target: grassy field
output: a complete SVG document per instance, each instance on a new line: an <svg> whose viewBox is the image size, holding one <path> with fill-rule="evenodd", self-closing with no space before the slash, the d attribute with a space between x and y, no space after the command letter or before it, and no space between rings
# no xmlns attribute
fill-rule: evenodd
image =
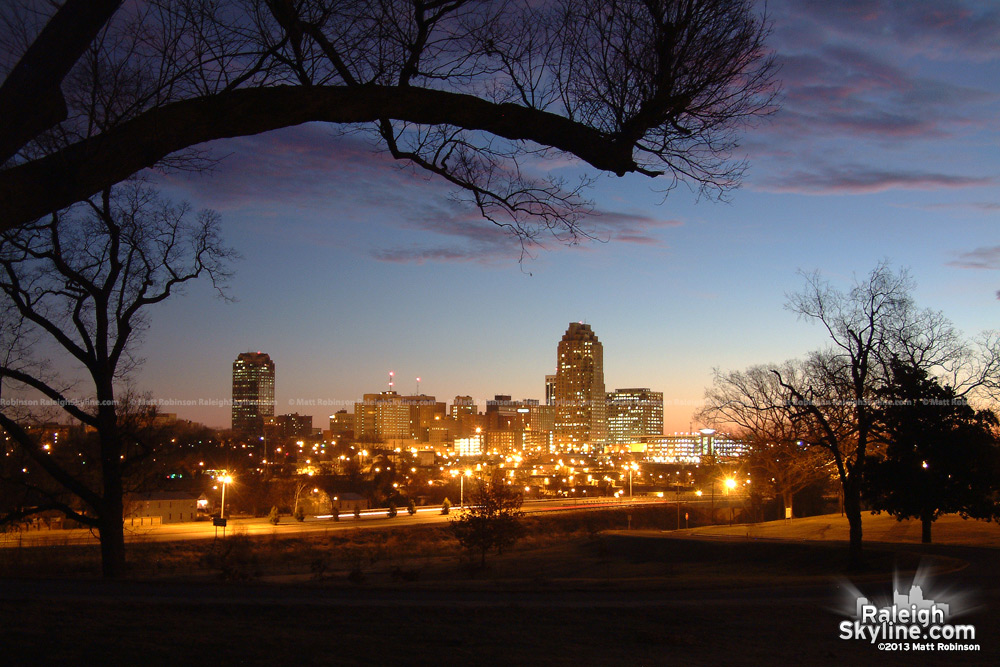
<svg viewBox="0 0 1000 667"><path fill-rule="evenodd" d="M755 539L774 539L820 541L849 540L849 527L846 517L837 514L757 524L704 526L680 532L694 536L734 536ZM936 544L945 544L1000 548L1000 524L964 519L954 514L940 516L932 526L932 541ZM865 512L862 523L865 542L876 542L914 544L921 542L921 523L916 520L899 521L886 514L873 515Z"/></svg>
<svg viewBox="0 0 1000 667"><path fill-rule="evenodd" d="M773 573L776 561L789 577L828 576L841 573L845 556L837 549L759 547L753 557L728 555L727 547L714 548L710 558L696 545L666 547L650 541L624 541L621 535L607 535L630 523L634 534L659 534L666 514L662 508L640 508L627 511L591 511L525 518L526 536L508 553L490 556L486 570L478 569L460 549L446 526L420 526L374 530L339 531L298 536L248 536L237 531L218 541L141 542L129 544L130 577L135 579L190 578L233 580L344 582L369 585L392 584L469 585L469 581L538 582L586 582L602 584L662 578L698 583L751 578L760 570ZM99 551L92 546L14 547L0 550L0 577L96 576L99 571ZM895 557L875 552L871 564L875 572L887 572L897 565ZM792 525L810 533L823 534L826 518L798 520ZM740 535L747 527L717 527L714 533ZM685 531L692 534L713 530L709 528Z"/></svg>
<svg viewBox="0 0 1000 667"><path fill-rule="evenodd" d="M95 550L88 548L9 549L0 554L0 576L25 587L26 593L6 596L0 608L0 638L5 664L411 665L546 664L700 665L705 664L990 664L969 656L914 660L912 655L880 653L866 644L837 641L833 595L845 585L846 548L840 543L785 543L733 534L744 539L662 539L663 509L631 510L632 531L624 531L625 512L590 512L528 518L528 535L512 550L489 558L486 570L473 567L444 526L349 531L290 538L234 535L216 542L147 543L130 545L131 573L125 582L100 582ZM922 558L912 551L875 547L869 550L870 571L852 581L891 581L894 573L914 570ZM831 534L830 517L796 521L796 532ZM962 566L956 559L939 556L935 562L942 572Z"/></svg>

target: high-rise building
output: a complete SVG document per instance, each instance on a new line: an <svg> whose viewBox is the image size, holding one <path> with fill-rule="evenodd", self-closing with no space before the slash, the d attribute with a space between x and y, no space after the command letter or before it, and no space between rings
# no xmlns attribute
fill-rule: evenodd
<svg viewBox="0 0 1000 667"><path fill-rule="evenodd" d="M578 452L602 451L607 440L606 399L603 369L603 346L588 324L572 322L557 347L557 369L554 396L556 408L555 433L555 446L559 451Z"/></svg>
<svg viewBox="0 0 1000 667"><path fill-rule="evenodd" d="M274 416L275 398L275 365L267 353L257 352L240 353L233 364L232 395L232 429L247 436L263 436L265 421Z"/></svg>
<svg viewBox="0 0 1000 667"><path fill-rule="evenodd" d="M608 443L614 445L631 444L638 436L651 435L663 435L663 392L654 392L647 388L617 389L607 394Z"/></svg>
<svg viewBox="0 0 1000 667"><path fill-rule="evenodd" d="M545 375L545 406L555 406L555 397L556 375Z"/></svg>
<svg viewBox="0 0 1000 667"><path fill-rule="evenodd" d="M388 440L407 439L411 438L410 415L410 407L403 397L391 390L377 394L364 394L363 401L355 403L354 420L355 438L361 440Z"/></svg>
<svg viewBox="0 0 1000 667"><path fill-rule="evenodd" d="M376 394L365 394L362 402L355 403L354 422L355 438L380 440L384 442L399 440L415 440L421 442L428 442L430 429L446 415L446 405L442 402L437 402L434 396L421 395L411 396L402 396L393 391L389 391Z"/></svg>
<svg viewBox="0 0 1000 667"><path fill-rule="evenodd" d="M341 409L329 417L331 438L353 438L354 434L354 412L349 412L345 409Z"/></svg>
<svg viewBox="0 0 1000 667"><path fill-rule="evenodd" d="M265 428L268 433L268 437L287 438L303 438L312 436L314 434L312 425L313 417L310 415L301 415L297 413L291 413L277 416L265 419Z"/></svg>
<svg viewBox="0 0 1000 667"><path fill-rule="evenodd" d="M465 415L470 415L475 416L477 413L477 405L471 396L456 396L450 408L449 415L456 420L460 420Z"/></svg>
<svg viewBox="0 0 1000 667"><path fill-rule="evenodd" d="M447 405L443 402L437 402L435 396L419 395L407 396L403 399L408 403L410 411L410 437L420 442L429 442L431 429L441 425L441 420L447 417Z"/></svg>

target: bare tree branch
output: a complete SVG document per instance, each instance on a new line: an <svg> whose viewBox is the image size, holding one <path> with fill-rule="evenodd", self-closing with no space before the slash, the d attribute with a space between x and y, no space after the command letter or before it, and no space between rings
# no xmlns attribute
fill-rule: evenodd
<svg viewBox="0 0 1000 667"><path fill-rule="evenodd" d="M546 147L573 154L600 171L669 176L668 188L685 181L709 195L720 196L738 184L744 163L730 159L742 128L774 109L773 61L764 44L769 28L750 0L676 0L672 2L569 0L546 3L391 0L276 0L254 3L153 0L120 9L93 38L86 54L70 49L57 56L77 61L64 83L69 111L64 121L18 146L23 148L0 174L0 229L10 229L88 198L145 168L198 165L200 158L191 148L212 140L253 134L313 121L343 125L374 124L391 155L441 177L465 192L485 216L494 210L512 218L508 228L518 236L529 232L534 215L548 231L564 223L573 241L587 202L529 175L517 165L517 158ZM401 127L386 132L385 124L411 128L422 137L419 150L404 144ZM475 134L455 141L456 132Z"/></svg>

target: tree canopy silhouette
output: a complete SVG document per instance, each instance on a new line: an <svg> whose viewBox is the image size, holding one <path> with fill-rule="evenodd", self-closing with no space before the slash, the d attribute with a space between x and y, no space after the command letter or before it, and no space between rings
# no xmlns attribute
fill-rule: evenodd
<svg viewBox="0 0 1000 667"><path fill-rule="evenodd" d="M193 281L207 277L222 293L233 253L218 240L218 216L209 210L194 214L187 205L174 205L140 180L134 179L106 190L101 196L26 226L0 233L0 395L0 424L22 467L0 474L0 487L14 487L18 495L0 509L0 523L51 509L99 531L104 575L119 576L125 568L123 524L124 499L129 479L148 466L157 443L151 440L150 426L155 410L132 392L129 372L142 362L134 353L148 324L148 309L171 297ZM96 434L48 450L30 426L47 412L36 404L47 405ZM70 363L56 372L46 354L59 353Z"/></svg>
<svg viewBox="0 0 1000 667"><path fill-rule="evenodd" d="M950 386L943 385L921 368L895 360L891 363L891 380L879 393L880 404L875 408L875 430L885 447L882 455L872 456L866 465L864 495L875 511L885 511L899 519L918 518L922 525L922 542L930 544L933 523L941 513L959 513L963 518L1000 519L1000 498L997 494L996 484L1000 470L1000 444L996 435L997 417L992 411L975 409Z"/></svg>
<svg viewBox="0 0 1000 667"><path fill-rule="evenodd" d="M527 240L546 229L567 240L582 234L577 221L588 208L582 186L531 173L523 159L558 152L571 154L600 171L665 176L669 188L683 181L711 196L722 196L739 183L745 164L732 155L745 124L774 109L774 60L765 45L769 25L750 0L554 0L547 2L482 2L467 0L151 0L133 3L109 0L67 0L61 4L19 0L0 10L5 74L0 95L0 230L22 225L83 200L146 168L185 169L205 166L201 143L316 121L363 129L395 158L443 178L467 196L487 218Z"/></svg>

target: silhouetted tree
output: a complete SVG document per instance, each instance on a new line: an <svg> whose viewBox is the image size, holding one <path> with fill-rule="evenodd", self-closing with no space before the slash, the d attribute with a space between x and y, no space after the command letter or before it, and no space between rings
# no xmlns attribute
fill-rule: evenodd
<svg viewBox="0 0 1000 667"><path fill-rule="evenodd" d="M829 335L831 347L811 354L796 377L774 368L780 384L787 392L789 413L794 422L808 434L807 441L826 448L832 456L843 492L844 510L850 525L850 567L863 567L861 501L865 467L878 443L873 437L876 415L874 408L880 392L891 380L890 363L895 359L922 369L936 369L954 379L953 385L965 393L996 382L999 356L996 335L989 336L976 354L940 312L916 308L912 298L913 283L905 269L895 272L885 263L880 263L865 279L857 280L847 293L833 288L817 274L806 275L806 288L789 299L788 308L804 319L819 323Z"/></svg>
<svg viewBox="0 0 1000 667"><path fill-rule="evenodd" d="M576 222L589 207L576 186L528 174L524 158L548 155L547 148L575 155L600 171L665 176L669 187L685 181L708 195L723 195L739 183L745 163L730 159L742 127L773 108L773 60L764 45L769 25L751 0L485 2L373 0L269 0L265 2L170 0L124 3L119 0L73 0L46 4L17 0L3 5L4 78L0 95L0 230L23 225L96 195L147 167L197 167L201 156L188 148L216 139L253 134L313 121L363 129L395 158L436 175L464 192L483 215L525 240L546 229L572 241L582 233ZM89 122L94 108L101 110L102 123Z"/></svg>
<svg viewBox="0 0 1000 667"><path fill-rule="evenodd" d="M870 456L866 466L864 494L875 512L885 511L899 519L918 518L922 525L922 542L931 543L932 523L940 514L958 512L961 516L992 520L1000 518L1000 446L996 433L999 421L992 411L974 409L949 386L943 386L923 369L894 360L891 367L891 383L879 392L881 403L875 411L874 431L885 444L884 456Z"/></svg>
<svg viewBox="0 0 1000 667"><path fill-rule="evenodd" d="M479 552L480 558L480 566L485 566L486 553L491 549L495 549L499 554L504 549L514 544L525 532L520 520L524 513L520 510L523 500L521 494L508 485L502 474L495 474L488 480L479 480L471 492L468 505L457 519L451 521L450 526L460 544L471 553Z"/></svg>
<svg viewBox="0 0 1000 667"><path fill-rule="evenodd" d="M218 240L218 215L207 211L193 216L188 206L171 204L142 181L135 180L104 191L93 199L40 220L0 234L0 309L5 335L0 363L0 392L49 402L53 409L94 430L96 442L81 445L70 459L53 457L29 431L26 412L5 406L0 410L0 425L30 465L26 474L4 481L30 488L42 499L16 514L54 509L100 533L103 574L114 577L124 569L123 498L127 477L149 463L151 411L128 387L128 378L140 361L133 353L147 325L147 308L168 299L190 281L206 276L221 290L231 252ZM47 357L58 351L87 381L62 378L49 366Z"/></svg>
<svg viewBox="0 0 1000 667"><path fill-rule="evenodd" d="M787 392L769 366L755 366L746 370L723 373L716 369L713 384L706 392L705 408L699 413L699 418L719 429L732 429L731 435L747 442L753 490L759 492L769 489L782 498L785 508L792 508L795 494L818 481L829 478L832 472L832 458L820 447L811 446L805 429L792 420L787 401ZM795 362L788 362L780 368L783 377L790 379L802 373Z"/></svg>

